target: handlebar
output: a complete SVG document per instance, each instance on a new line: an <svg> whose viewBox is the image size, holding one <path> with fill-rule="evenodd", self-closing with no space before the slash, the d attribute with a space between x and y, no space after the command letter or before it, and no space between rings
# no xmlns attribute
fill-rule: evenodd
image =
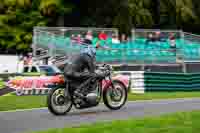
<svg viewBox="0 0 200 133"><path fill-rule="evenodd" d="M98 71L99 70L105 73L107 75L105 76L110 76L112 71L112 67L111 66L107 64L103 64L103 65L98 67Z"/></svg>

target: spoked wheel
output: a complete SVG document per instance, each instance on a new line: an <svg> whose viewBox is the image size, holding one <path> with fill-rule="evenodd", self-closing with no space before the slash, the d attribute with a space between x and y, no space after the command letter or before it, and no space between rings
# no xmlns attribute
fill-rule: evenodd
<svg viewBox="0 0 200 133"><path fill-rule="evenodd" d="M109 84L108 88L105 89L103 93L103 98L105 105L109 108L113 110L117 110L121 108L125 103L127 99L127 90L125 86L124 87L123 83L115 81L113 81L113 83L114 89L111 84L110 86Z"/></svg>
<svg viewBox="0 0 200 133"><path fill-rule="evenodd" d="M67 114L70 110L72 106L72 102L70 97L69 96L65 97L64 88L58 88L60 87L51 89L49 94L48 95L47 100L47 104L49 111L55 115L63 115Z"/></svg>

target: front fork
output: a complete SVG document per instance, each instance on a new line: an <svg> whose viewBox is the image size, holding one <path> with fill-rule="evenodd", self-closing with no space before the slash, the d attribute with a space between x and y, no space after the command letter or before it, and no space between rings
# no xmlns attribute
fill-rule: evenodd
<svg viewBox="0 0 200 133"><path fill-rule="evenodd" d="M64 96L67 100L71 100L71 94L69 88L69 82L66 81L63 86L64 86Z"/></svg>
<svg viewBox="0 0 200 133"><path fill-rule="evenodd" d="M118 96L118 93L116 89L110 76L109 77L111 88L111 92L112 96Z"/></svg>

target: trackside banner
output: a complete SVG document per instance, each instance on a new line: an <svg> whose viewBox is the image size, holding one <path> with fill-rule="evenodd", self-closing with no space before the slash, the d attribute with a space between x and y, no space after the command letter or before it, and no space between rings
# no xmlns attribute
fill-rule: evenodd
<svg viewBox="0 0 200 133"><path fill-rule="evenodd" d="M64 79L62 75L61 77L60 75L58 76L31 76L27 77L19 76L12 78L6 83L7 87L11 88L16 90L16 94L19 95L34 95L47 94L49 89L51 89L52 88L47 88L47 85L62 84L64 83ZM118 80L122 82L128 89L129 85L129 77L127 76L121 75L117 75L113 77L114 80ZM107 84L106 80L104 80L103 83L103 87Z"/></svg>
<svg viewBox="0 0 200 133"><path fill-rule="evenodd" d="M24 92L29 91L30 93L30 90L36 90L34 91L39 92L41 90L45 90L50 89L45 86L48 84L62 84L64 83L64 79L60 76L33 76L25 77L19 76L17 77L11 78L7 83L7 87L11 88L16 90L16 92Z"/></svg>

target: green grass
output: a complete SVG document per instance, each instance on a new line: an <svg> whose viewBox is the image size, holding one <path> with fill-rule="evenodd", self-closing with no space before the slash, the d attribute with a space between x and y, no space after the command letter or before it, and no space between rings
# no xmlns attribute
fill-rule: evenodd
<svg viewBox="0 0 200 133"><path fill-rule="evenodd" d="M199 133L200 127L199 125L200 121L200 112L198 111L192 111L194 112L177 113L175 114L165 115L158 117L151 117L140 119L134 119L119 121L97 123L89 125L83 125L79 127L73 128L55 129L51 129L46 131L34 132L35 133Z"/></svg>
<svg viewBox="0 0 200 133"><path fill-rule="evenodd" d="M149 100L162 99L166 99L181 98L194 98L192 97L200 98L200 92L147 92L143 94L129 94L128 99L133 101L136 100Z"/></svg>
<svg viewBox="0 0 200 133"><path fill-rule="evenodd" d="M11 96L1 96L0 99L0 111L4 111L20 109L27 109L34 108L45 107L46 105L46 97L42 96L12 96L12 93Z"/></svg>
<svg viewBox="0 0 200 133"><path fill-rule="evenodd" d="M5 85L3 81L0 79L0 89L4 88Z"/></svg>
<svg viewBox="0 0 200 133"><path fill-rule="evenodd" d="M46 105L46 96L15 96L15 94L8 94L5 96L1 96L0 99L0 111L14 110L19 109L27 109L34 108L45 107ZM148 92L144 94L129 94L128 99L129 101L142 100L147 100L164 99L182 98L200 97L200 92Z"/></svg>

